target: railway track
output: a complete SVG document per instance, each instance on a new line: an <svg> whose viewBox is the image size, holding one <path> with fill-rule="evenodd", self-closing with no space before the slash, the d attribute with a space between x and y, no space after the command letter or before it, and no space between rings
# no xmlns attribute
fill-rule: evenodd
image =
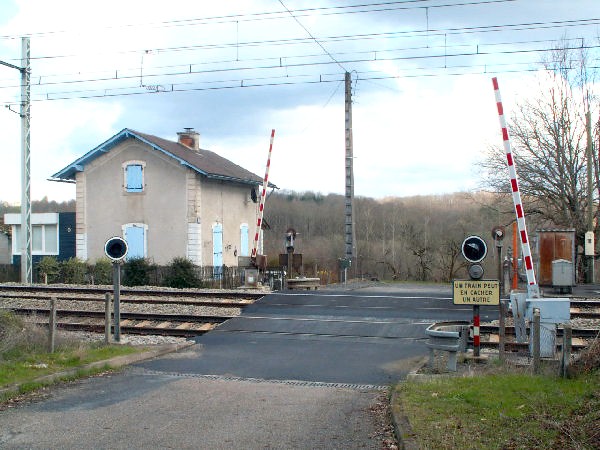
<svg viewBox="0 0 600 450"><path fill-rule="evenodd" d="M260 292L234 291L154 289L142 288L122 288L120 298L122 304L121 319L121 329L123 333L189 337L200 335L209 331L226 320L239 314L242 309L264 295ZM98 332L104 332L104 311L105 293L112 293L112 287L44 286L0 285L0 307L8 307L19 314L27 314L40 323L47 323L49 299L54 296L59 302L59 310L57 311L58 327L65 330L80 330ZM571 299L571 318L576 319L589 319L593 322L600 321L600 300L579 299ZM574 346L585 347L588 341L598 335L600 325L589 328L574 327L573 332ZM482 346L497 347L498 326L482 324L480 331L482 336ZM506 327L506 333L508 338L507 347L519 349L523 345L510 341L514 331L514 327ZM153 311L125 311L128 306L132 308L136 307ZM194 307L194 313L180 311ZM20 302L19 307L9 302ZM163 311L154 312L155 308Z"/></svg>
<svg viewBox="0 0 600 450"><path fill-rule="evenodd" d="M203 334L232 317L238 316L242 309L264 295L259 292L237 291L226 291L123 288L120 292L121 314L120 328L122 333L144 335L156 335L186 337L191 337ZM61 330L78 331L105 332L105 317L104 306L106 293L112 293L112 287L84 287L0 285L0 307L11 310L18 314L28 316L28 320L44 326L48 324L49 306L51 297L58 299L57 326Z"/></svg>
<svg viewBox="0 0 600 450"><path fill-rule="evenodd" d="M202 335L233 316L195 316L175 314L129 313L121 313L120 329L122 333L145 335L157 335L187 337ZM79 310L57 310L57 328L69 331L86 331L103 333L105 329L105 314L99 311ZM30 322L37 323L42 326L47 326L49 310L34 308L18 308L13 310L16 314L29 316ZM113 324L111 319L111 329Z"/></svg>
<svg viewBox="0 0 600 450"><path fill-rule="evenodd" d="M248 291L185 289L179 290L171 289L129 288L123 287L120 291L121 301L128 302L140 301L151 302L153 298L161 302L168 300L176 304L183 299L187 304L196 300L199 304L208 305L212 302L206 298L216 299L212 303L223 304L217 300L224 300L231 303L237 301L241 305L249 304L262 297L265 293ZM113 294L112 286L85 287L77 286L13 285L0 285L0 298L22 298L43 299L53 297L60 299L86 300L95 300L102 301L106 293Z"/></svg>

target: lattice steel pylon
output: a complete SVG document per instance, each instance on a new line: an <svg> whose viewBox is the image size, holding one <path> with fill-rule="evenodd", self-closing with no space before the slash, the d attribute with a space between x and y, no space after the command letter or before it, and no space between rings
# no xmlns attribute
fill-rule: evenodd
<svg viewBox="0 0 600 450"><path fill-rule="evenodd" d="M32 284L32 245L31 238L32 234L31 225L30 168L30 77L31 73L30 62L30 41L27 36L22 39L22 62L20 70L21 74L21 101L20 114L22 123L21 128L21 228L21 282L27 284Z"/></svg>

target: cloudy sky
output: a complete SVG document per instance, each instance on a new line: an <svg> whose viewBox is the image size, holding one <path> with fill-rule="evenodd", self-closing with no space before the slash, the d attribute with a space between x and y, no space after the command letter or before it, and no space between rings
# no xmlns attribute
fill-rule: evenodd
<svg viewBox="0 0 600 450"><path fill-rule="evenodd" d="M596 0L313 0L144 1L0 0L0 60L20 66L22 36L30 36L32 64L31 151L31 198L74 199L74 186L46 180L53 174L125 127L176 141L176 132L191 126L201 133L201 147L212 150L262 176L265 168L271 128L276 130L270 177L281 189L344 193L344 73L352 74L355 195L379 198L476 190L480 184L475 164L487 147L501 143L491 77L498 76L506 110L536 89L536 73L540 61L559 38L575 46L589 46L598 66L600 26L600 3ZM15 112L20 101L20 72L0 65L0 149L0 201L20 202L20 118Z"/></svg>

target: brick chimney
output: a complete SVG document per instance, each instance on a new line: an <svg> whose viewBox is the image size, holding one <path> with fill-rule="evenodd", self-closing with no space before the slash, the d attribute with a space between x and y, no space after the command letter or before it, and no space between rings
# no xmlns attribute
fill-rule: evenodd
<svg viewBox="0 0 600 450"><path fill-rule="evenodd" d="M199 152L200 150L199 144L200 134L192 128L184 128L184 131L177 133L178 137L178 143L184 145L195 152Z"/></svg>

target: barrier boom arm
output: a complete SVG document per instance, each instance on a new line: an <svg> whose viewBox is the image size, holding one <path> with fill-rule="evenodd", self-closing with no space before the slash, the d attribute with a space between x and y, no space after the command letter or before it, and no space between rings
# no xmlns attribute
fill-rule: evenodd
<svg viewBox="0 0 600 450"><path fill-rule="evenodd" d="M268 185L268 180L270 165L271 156L275 132L273 128L271 132L270 143L266 167L261 196L254 240L253 247L251 254L251 258L255 259L257 255L257 251L259 236L261 228L264 212L264 208L266 197L266 192Z"/></svg>
<svg viewBox="0 0 600 450"><path fill-rule="evenodd" d="M521 244L528 285L527 284L528 296L531 298L540 298L539 288L535 276L525 220L525 215L521 199L514 160L507 126L504 114L497 77L492 78L498 112L509 174L514 205Z"/></svg>

